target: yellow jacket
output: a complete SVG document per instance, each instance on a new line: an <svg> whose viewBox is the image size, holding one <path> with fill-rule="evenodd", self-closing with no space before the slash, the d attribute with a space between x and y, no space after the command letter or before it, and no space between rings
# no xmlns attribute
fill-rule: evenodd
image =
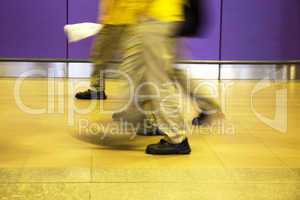
<svg viewBox="0 0 300 200"><path fill-rule="evenodd" d="M183 0L101 0L101 6L100 10L102 23L107 24L112 24L116 25L125 24L133 24L138 22L140 18L145 17L149 17L161 21L165 22L169 22L182 21L183 19L182 6L183 8Z"/></svg>

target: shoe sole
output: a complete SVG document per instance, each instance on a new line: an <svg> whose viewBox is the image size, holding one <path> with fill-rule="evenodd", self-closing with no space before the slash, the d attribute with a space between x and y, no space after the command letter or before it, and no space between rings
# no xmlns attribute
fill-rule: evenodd
<svg viewBox="0 0 300 200"><path fill-rule="evenodd" d="M152 152L148 150L146 150L146 154L155 155L187 155L191 153L191 150L182 151L173 153L164 152L166 153L160 153Z"/></svg>
<svg viewBox="0 0 300 200"><path fill-rule="evenodd" d="M106 97L92 98L85 98L77 97L75 96L76 99L81 100L105 100L108 98Z"/></svg>

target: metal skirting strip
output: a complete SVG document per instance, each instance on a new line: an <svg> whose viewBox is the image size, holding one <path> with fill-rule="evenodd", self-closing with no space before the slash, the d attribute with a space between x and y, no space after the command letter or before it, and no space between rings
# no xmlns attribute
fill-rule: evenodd
<svg viewBox="0 0 300 200"><path fill-rule="evenodd" d="M300 80L300 64L224 64L203 64L181 63L176 65L178 68L187 70L191 77L195 79L225 80L229 80L233 79L238 80L251 80L269 79L292 80ZM73 62L69 63L65 62L19 62L0 62L0 77L18 77L22 76L31 77L57 77L80 78L89 78L93 69L93 65L89 62L77 63ZM117 63L113 63L110 69L117 69ZM113 78L113 75L108 75L107 78Z"/></svg>
<svg viewBox="0 0 300 200"><path fill-rule="evenodd" d="M67 71L67 63L59 62L52 63L40 62L0 62L0 77L25 77L23 76L30 77L66 77Z"/></svg>
<svg viewBox="0 0 300 200"><path fill-rule="evenodd" d="M285 80L289 80L291 79L288 73L288 71L289 65L248 65L250 64L244 65L231 65L227 64L229 65L221 65L220 70L220 79L223 80L230 80L234 79L243 80L257 80L266 79Z"/></svg>
<svg viewBox="0 0 300 200"><path fill-rule="evenodd" d="M215 64L204 64L200 65L190 64L177 64L177 68L182 69L187 71L191 78L207 79L218 80L219 65ZM93 65L89 63L69 63L69 67L68 71L69 71L68 77L73 78L89 78L91 73L93 69ZM116 74L110 73L108 73L105 77L112 78L116 77ZM117 70L117 64L112 64L109 69L113 69Z"/></svg>

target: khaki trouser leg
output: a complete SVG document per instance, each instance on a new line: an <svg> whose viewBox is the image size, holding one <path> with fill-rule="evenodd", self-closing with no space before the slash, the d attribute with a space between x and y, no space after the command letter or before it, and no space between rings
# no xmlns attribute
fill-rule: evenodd
<svg viewBox="0 0 300 200"><path fill-rule="evenodd" d="M120 50L125 27L124 25L104 25L104 26L101 30L97 35L93 45L91 56L92 60L94 64L94 68L92 73L91 82L91 87L99 91L104 91L105 89L105 83L104 79L105 79L104 73L101 73L101 70L104 70L108 64L108 62L112 60L115 56L116 52Z"/></svg>
<svg viewBox="0 0 300 200"><path fill-rule="evenodd" d="M174 59L173 51L174 45L172 35L176 27L176 23L162 23L155 21L150 21L148 22L144 22L129 28L127 39L125 41L125 50L123 62L120 68L123 72L127 73L131 79L131 87L134 92L145 91L146 89L146 94L151 95L151 103L157 124L162 131L166 133L168 140L173 143L179 143L186 138L185 125L180 104L182 96L178 87L176 87L174 80L174 72L173 63ZM135 94L133 99L142 99ZM149 99L149 95L146 99Z"/></svg>
<svg viewBox="0 0 300 200"><path fill-rule="evenodd" d="M209 97L209 93L201 82L194 80L190 79L185 70L179 69L175 69L176 78L184 90L186 94L190 95L196 102L198 108L200 112L205 112L205 114L213 114L221 111L221 109L215 98Z"/></svg>

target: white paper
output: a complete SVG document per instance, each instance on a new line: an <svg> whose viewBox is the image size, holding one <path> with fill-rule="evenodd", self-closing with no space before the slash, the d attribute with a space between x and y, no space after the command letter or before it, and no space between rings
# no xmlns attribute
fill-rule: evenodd
<svg viewBox="0 0 300 200"><path fill-rule="evenodd" d="M71 42L76 42L87 38L95 35L101 30L102 26L101 24L86 22L82 23L72 24L69 24L64 26L64 30L68 38L68 41Z"/></svg>

